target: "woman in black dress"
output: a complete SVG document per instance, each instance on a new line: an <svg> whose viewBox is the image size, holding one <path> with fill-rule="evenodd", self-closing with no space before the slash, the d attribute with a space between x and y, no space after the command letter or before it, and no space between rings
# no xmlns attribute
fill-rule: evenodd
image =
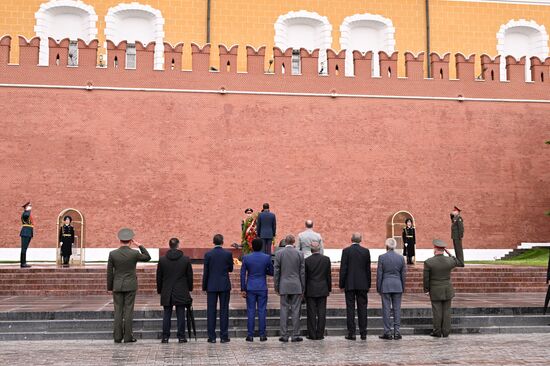
<svg viewBox="0 0 550 366"><path fill-rule="evenodd" d="M405 222L405 226L403 229L402 238L404 246L403 247L403 255L407 257L407 264L414 264L413 259L415 256L415 248L416 240L415 229L413 226L412 220L408 217Z"/></svg>
<svg viewBox="0 0 550 366"><path fill-rule="evenodd" d="M59 236L59 241L61 249L61 253L62 263L64 267L69 265L70 256L72 255L72 247L74 243L75 236L74 227L71 225L72 219L70 216L64 216L64 224L60 227Z"/></svg>

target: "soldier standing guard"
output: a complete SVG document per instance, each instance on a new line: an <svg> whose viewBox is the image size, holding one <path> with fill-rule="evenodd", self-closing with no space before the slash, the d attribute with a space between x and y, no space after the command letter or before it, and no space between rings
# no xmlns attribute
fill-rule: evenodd
<svg viewBox="0 0 550 366"><path fill-rule="evenodd" d="M59 236L59 240L61 251L62 263L63 267L68 267L69 265L70 256L72 255L72 247L74 243L75 239L75 234L74 227L71 225L72 221L72 216L64 216L64 225L60 226Z"/></svg>
<svg viewBox="0 0 550 366"><path fill-rule="evenodd" d="M460 260L451 255L446 248L447 244L441 240L433 239L434 251L434 256L424 261L423 280L424 292L430 296L432 306L433 324L433 330L429 335L435 337L448 337L451 330L451 305L452 299L455 295L454 289L451 280L451 272L455 267L464 265ZM445 257L443 253L447 253L450 257Z"/></svg>
<svg viewBox="0 0 550 366"><path fill-rule="evenodd" d="M464 265L464 256L463 251L462 240L464 232L464 227L463 220L460 214L461 210L458 207L454 206L454 208L450 215L452 224L451 225L451 235L456 256L461 262L461 267L465 266Z"/></svg>
<svg viewBox="0 0 550 366"><path fill-rule="evenodd" d="M20 268L30 268L31 266L27 264L26 259L26 253L32 239L33 235L33 221L31 213L32 207L31 202L27 202L22 206L24 210L21 216L21 220L22 226L20 232L21 242Z"/></svg>
<svg viewBox="0 0 550 366"><path fill-rule="evenodd" d="M403 229L402 237L403 243L403 255L407 257L407 264L414 264L415 261L413 259L415 256L415 246L416 240L415 229L412 224L412 219L407 218L405 222L406 226Z"/></svg>

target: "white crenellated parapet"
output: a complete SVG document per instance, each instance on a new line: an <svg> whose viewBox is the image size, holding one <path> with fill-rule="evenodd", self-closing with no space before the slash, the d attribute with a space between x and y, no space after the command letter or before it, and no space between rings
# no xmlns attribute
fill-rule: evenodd
<svg viewBox="0 0 550 366"><path fill-rule="evenodd" d="M511 55L518 59L526 55L526 60L525 81L531 81L530 64L529 57L536 56L544 60L549 54L549 50L548 43L549 37L544 25L540 25L532 20L518 19L520 20L511 20L507 23L502 25L496 34L497 42L497 51L498 55L502 55L500 63L500 80L507 80L506 75L506 60L505 56Z"/></svg>
<svg viewBox="0 0 550 366"><path fill-rule="evenodd" d="M395 29L391 20L380 15L365 13L363 14L355 14L345 18L340 27L340 48L346 50L345 76L354 76L353 51L355 50L363 52L373 51L372 69L372 76L380 77L379 58L378 52L383 51L389 54L395 52Z"/></svg>
<svg viewBox="0 0 550 366"><path fill-rule="evenodd" d="M35 25L34 29L35 33L40 39L39 65L44 66L48 66L49 60L49 53L48 36L57 40L67 38L74 40L81 39L88 43L97 37L97 30L96 23L98 18L93 7L79 0L52 0L46 3L43 3L35 14Z"/></svg>
<svg viewBox="0 0 550 366"><path fill-rule="evenodd" d="M326 50L332 46L332 26L326 16L322 16L315 12L301 10L299 11L292 11L283 15L279 16L274 25L275 31L274 45L284 51L289 48L299 49L304 48L310 51L315 49L319 49L319 72L324 68L324 74L327 69L327 59Z"/></svg>
<svg viewBox="0 0 550 366"><path fill-rule="evenodd" d="M133 42L138 41L145 45L155 41L154 64L154 70L162 70L164 66L164 25L165 21L160 10L154 8L149 5L133 2L131 3L122 3L109 9L105 18L106 25L105 32L106 39L112 41L116 44L125 40L129 42Z"/></svg>

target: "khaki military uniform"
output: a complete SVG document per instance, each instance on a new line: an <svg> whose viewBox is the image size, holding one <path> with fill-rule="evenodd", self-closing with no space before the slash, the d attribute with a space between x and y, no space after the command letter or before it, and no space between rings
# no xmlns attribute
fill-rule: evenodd
<svg viewBox="0 0 550 366"><path fill-rule="evenodd" d="M463 265L460 260L452 256L448 257L443 255L436 255L424 262L423 281L424 291L429 293L432 305L433 319L433 334L437 336L442 336L447 337L451 330L451 303L452 299L455 295L451 280L451 272L455 267Z"/></svg>

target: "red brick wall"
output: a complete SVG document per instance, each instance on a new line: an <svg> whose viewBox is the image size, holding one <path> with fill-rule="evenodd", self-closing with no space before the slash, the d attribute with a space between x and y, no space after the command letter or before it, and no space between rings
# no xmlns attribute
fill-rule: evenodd
<svg viewBox="0 0 550 366"><path fill-rule="evenodd" d="M87 233L89 247L114 246L117 228L128 225L137 231L137 239L151 246L163 246L170 236L179 236L186 245L208 246L213 232L225 233L228 242L238 241L240 221L244 207L258 208L266 200L278 216L279 234L299 232L304 218L313 218L329 247L339 248L347 243L352 230L364 231L367 244L380 247L385 237L387 216L403 208L415 214L422 248L434 237L449 238L449 210L455 203L464 209L467 247L488 248L512 247L520 241L544 241L550 237L550 226L542 213L550 207L549 191L548 150L542 143L547 134L550 106L494 103L468 103L423 101L329 99L298 97L233 96L124 92L9 89L0 89L0 100L18 108L2 108L0 188L4 208L0 213L0 244L10 247L18 244L19 205L29 198L34 201L34 215L37 225L34 246L47 246L54 242L56 214L67 206L81 209L88 221Z"/></svg>
<svg viewBox="0 0 550 366"><path fill-rule="evenodd" d="M420 247L429 247L432 237L449 239L449 211L455 203L463 209L466 248L510 248L522 241L550 241L550 225L543 213L550 208L548 154L550 104L537 103L309 97L123 91L17 88L0 86L0 195L3 207L0 213L0 247L18 247L20 205L28 199L33 200L37 234L32 247L55 246L57 214L66 207L81 209L87 220L87 246L92 247L115 247L117 230L123 225L135 228L138 240L151 247L163 247L171 236L179 236L185 246L210 246L213 233L225 233L227 243L240 240L240 222L245 207L260 208L263 202L270 202L278 218L279 237L300 231L306 218L314 219L329 248L340 248L347 244L352 231L364 231L367 245L382 248L388 216L401 209L411 211L416 218ZM409 79L387 78L371 79L367 74L354 78L345 78L329 71L329 76L306 76L264 75L260 68L252 68L249 74L207 73L208 59L197 56L194 72L174 70L160 71L140 68L133 70L96 68L84 59L78 68L36 66L38 48L29 45L20 66L0 64L0 84L21 84L174 88L200 90L213 89L291 92L342 93L436 97L507 98L548 100L550 83L524 83L519 72L510 82L474 80L473 71L461 73L461 80L426 80L415 74L414 60L409 63ZM396 63L397 54L381 59L387 64ZM316 69L317 63L303 62L304 67ZM550 67L546 64L540 68L548 74Z"/></svg>

